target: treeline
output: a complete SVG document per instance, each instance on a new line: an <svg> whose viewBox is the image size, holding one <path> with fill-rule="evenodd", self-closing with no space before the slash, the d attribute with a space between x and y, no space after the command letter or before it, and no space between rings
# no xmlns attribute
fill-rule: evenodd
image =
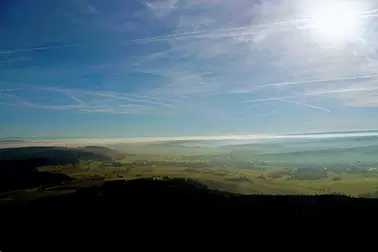
<svg viewBox="0 0 378 252"><path fill-rule="evenodd" d="M23 189L42 186L42 187L61 183L66 181L73 180L68 176L63 174L57 173L42 172L38 171L38 167L53 165L65 165L72 164L74 165L80 162L80 160L95 160L104 162L108 162L112 161L111 157L107 156L101 153L114 152L105 148L96 148L92 146L91 147L80 149L74 149L58 147L34 147L14 148L0 149L0 192Z"/></svg>
<svg viewBox="0 0 378 252"><path fill-rule="evenodd" d="M72 164L79 162L79 160L95 160L107 162L113 160L108 156L95 152L89 151L89 149L74 149L59 147L25 147L21 148L14 148L0 149L0 160L29 160L34 159L44 160L43 165Z"/></svg>
<svg viewBox="0 0 378 252"><path fill-rule="evenodd" d="M37 170L38 166L48 163L48 160L42 159L31 159L27 160L0 160L0 192L5 192L13 190L17 190L43 186L53 185L72 180L69 176L63 174L57 173L41 172Z"/></svg>

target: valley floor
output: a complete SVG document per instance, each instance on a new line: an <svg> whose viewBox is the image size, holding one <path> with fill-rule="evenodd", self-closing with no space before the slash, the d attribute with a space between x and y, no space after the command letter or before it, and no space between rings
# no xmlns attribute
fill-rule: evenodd
<svg viewBox="0 0 378 252"><path fill-rule="evenodd" d="M70 182L79 185L85 185L89 181L130 180L140 178L149 178L160 179L164 177L193 179L205 184L211 188L235 193L250 194L306 195L333 194L341 194L351 196L366 196L373 195L378 189L378 173L366 172L343 173L327 172L325 177L318 179L297 179L293 174L293 169L282 167L278 167L253 169L239 168L236 166L217 165L199 162L149 161L142 161L118 160L116 163L108 164L96 161L88 161L82 162L78 165L50 166L46 166L38 169L42 171L57 172L64 173L78 181L76 182Z"/></svg>

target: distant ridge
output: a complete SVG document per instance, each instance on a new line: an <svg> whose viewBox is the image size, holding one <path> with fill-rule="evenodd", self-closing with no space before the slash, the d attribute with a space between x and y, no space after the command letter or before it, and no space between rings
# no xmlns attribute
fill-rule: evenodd
<svg viewBox="0 0 378 252"><path fill-rule="evenodd" d="M93 146L123 143L154 143L183 142L207 141L248 140L258 141L263 140L296 139L334 138L341 137L365 137L378 136L378 130L365 130L363 131L339 131L319 132L309 133L311 132L282 134L261 134L239 135L200 136L167 137L160 137L140 138L136 137L130 138L83 138L44 138L4 139L0 139L0 148L18 147L37 146L55 146L76 147ZM6 146L8 145L14 145L12 146Z"/></svg>
<svg viewBox="0 0 378 252"><path fill-rule="evenodd" d="M0 143L21 143L26 141L22 140L15 140L9 139L10 140L3 139L5 140L1 139L0 138Z"/></svg>
<svg viewBox="0 0 378 252"><path fill-rule="evenodd" d="M287 135L291 136L300 135L315 135L332 134L350 134L367 133L377 133L378 135L378 129L376 130L371 130L353 131L332 131L316 132L312 133L308 132L302 133L296 133L284 134Z"/></svg>

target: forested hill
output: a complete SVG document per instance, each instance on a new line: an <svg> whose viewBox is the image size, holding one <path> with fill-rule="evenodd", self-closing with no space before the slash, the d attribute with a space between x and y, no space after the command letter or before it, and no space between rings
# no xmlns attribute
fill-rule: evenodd
<svg viewBox="0 0 378 252"><path fill-rule="evenodd" d="M73 180L65 174L45 172L42 172L37 169L38 167L54 165L73 165L77 164L82 160L93 160L105 162L112 161L112 155L117 152L108 148L100 147L100 148L91 146L86 148L75 148L77 149L58 147L34 147L14 148L0 149L0 192L5 192L11 190L15 190L36 187L42 185L51 185Z"/></svg>
<svg viewBox="0 0 378 252"><path fill-rule="evenodd" d="M84 148L75 148L53 147L32 147L12 148L0 149L0 160L19 160L42 159L46 159L46 165L51 164L71 164L76 163L80 160L90 160L111 161L110 154L115 153L115 151L104 147L96 147L91 146Z"/></svg>

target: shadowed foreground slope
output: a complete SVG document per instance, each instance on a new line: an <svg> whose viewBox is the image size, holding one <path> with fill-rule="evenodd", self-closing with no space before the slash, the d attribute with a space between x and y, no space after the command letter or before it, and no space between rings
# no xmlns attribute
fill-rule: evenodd
<svg viewBox="0 0 378 252"><path fill-rule="evenodd" d="M235 194L208 189L205 185L192 180L178 179L167 179L162 180L142 179L127 181L122 180L105 182L101 185L77 189L75 193L58 196L52 196L32 201L19 202L7 201L2 201L2 210L25 217L37 213L42 216L46 217L54 213L54 216L65 216L74 215L82 220L95 215L96 219L109 217L105 212L121 218L129 212L149 211L151 215L161 211L175 212L173 210L192 211L192 213L214 214L236 210L241 217L244 213L246 218L264 218L282 220L297 220L302 218L319 219L340 219L354 217L362 218L375 215L378 209L378 201L371 199L352 198L344 196L331 195L317 196L263 196L256 195L252 196Z"/></svg>

